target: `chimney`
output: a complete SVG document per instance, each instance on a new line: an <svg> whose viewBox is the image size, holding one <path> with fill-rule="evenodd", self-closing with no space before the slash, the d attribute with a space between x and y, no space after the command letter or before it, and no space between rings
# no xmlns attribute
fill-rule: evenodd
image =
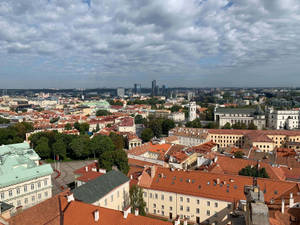
<svg viewBox="0 0 300 225"><path fill-rule="evenodd" d="M294 202L293 193L290 193L289 206L289 208L292 208L294 206Z"/></svg>
<svg viewBox="0 0 300 225"><path fill-rule="evenodd" d="M97 222L99 219L99 210L98 209L93 212L94 217L94 221Z"/></svg>
<svg viewBox="0 0 300 225"><path fill-rule="evenodd" d="M154 178L156 169L157 168L153 165L152 167L151 165L151 178Z"/></svg>
<svg viewBox="0 0 300 225"><path fill-rule="evenodd" d="M126 219L127 218L130 211L131 211L131 207L130 206L126 208L123 210L123 218Z"/></svg>
<svg viewBox="0 0 300 225"><path fill-rule="evenodd" d="M188 225L188 221L186 217L184 220L184 225Z"/></svg>
<svg viewBox="0 0 300 225"><path fill-rule="evenodd" d="M73 193L72 193L68 195L67 198L68 203L75 200L74 197Z"/></svg>
<svg viewBox="0 0 300 225"><path fill-rule="evenodd" d="M180 225L180 220L178 215L175 221L174 220L174 225Z"/></svg>
<svg viewBox="0 0 300 225"><path fill-rule="evenodd" d="M133 179L133 175L131 173L130 177L131 181Z"/></svg>
<svg viewBox="0 0 300 225"><path fill-rule="evenodd" d="M139 209L137 207L135 210L135 216L138 216L139 214Z"/></svg>
<svg viewBox="0 0 300 225"><path fill-rule="evenodd" d="M285 209L285 203L283 198L282 200L281 209L281 213L284 214L284 209L285 211L284 207Z"/></svg>
<svg viewBox="0 0 300 225"><path fill-rule="evenodd" d="M88 166L85 166L85 171L88 172Z"/></svg>
<svg viewBox="0 0 300 225"><path fill-rule="evenodd" d="M218 184L220 184L220 179L218 177L216 180L217 185Z"/></svg>

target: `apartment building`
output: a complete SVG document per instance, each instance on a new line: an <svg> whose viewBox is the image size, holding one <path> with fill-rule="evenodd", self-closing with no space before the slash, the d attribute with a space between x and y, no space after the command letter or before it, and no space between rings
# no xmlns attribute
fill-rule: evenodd
<svg viewBox="0 0 300 225"><path fill-rule="evenodd" d="M282 147L291 147L297 145L300 141L300 131L276 130L244 130L222 129L211 129L189 128L177 128L172 129L169 133L170 136L175 136L180 140L180 144L193 146L196 141L203 142L212 141L217 144L219 148L223 148L230 147L234 146L240 148L250 148L254 147L262 151L269 152L275 151L274 149Z"/></svg>
<svg viewBox="0 0 300 225"><path fill-rule="evenodd" d="M0 146L0 200L14 206L16 208L27 208L37 204L42 201L52 197L52 193L51 174L54 172L49 164L39 165L40 157L30 148L29 144L24 142L24 143Z"/></svg>
<svg viewBox="0 0 300 225"><path fill-rule="evenodd" d="M268 127L272 129L286 129L290 130L295 129L299 129L300 127L300 110L275 110L271 108L268 112Z"/></svg>
<svg viewBox="0 0 300 225"><path fill-rule="evenodd" d="M252 185L254 178L234 175L217 174L199 171L191 171L175 170L153 166L144 169L138 184L143 187L144 195L144 199L146 203L146 209L147 213L157 216L173 219L178 216L182 219L186 218L189 223L218 224L228 224L230 221L229 214L237 207L244 207L246 199L244 192L245 186ZM281 200L283 196L292 193L295 195L299 192L299 187L298 183L270 180L272 179L257 179L258 186L264 191L266 203L274 203L274 200Z"/></svg>
<svg viewBox="0 0 300 225"><path fill-rule="evenodd" d="M73 192L75 199L83 202L107 208L118 210L122 210L129 205L129 178L120 172L113 170L100 176L94 179L89 181L74 189Z"/></svg>

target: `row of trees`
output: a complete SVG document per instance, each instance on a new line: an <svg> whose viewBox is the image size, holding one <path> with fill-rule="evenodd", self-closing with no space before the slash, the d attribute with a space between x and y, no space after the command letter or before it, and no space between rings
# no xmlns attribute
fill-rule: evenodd
<svg viewBox="0 0 300 225"><path fill-rule="evenodd" d="M175 122L172 120L168 119L164 119L156 118L158 119L150 118L148 122L147 120L144 125L145 125L146 129L144 129L141 135L142 140L145 142L150 141L154 136L159 138L160 137L163 135L168 135L169 130L173 129L175 126Z"/></svg>
<svg viewBox="0 0 300 225"><path fill-rule="evenodd" d="M4 145L11 144L19 143L23 142L26 138L26 133L31 132L34 130L32 123L22 122L21 123L17 123L10 126L6 128L1 128L0 131L0 145Z"/></svg>
<svg viewBox="0 0 300 225"><path fill-rule="evenodd" d="M42 159L50 159L58 156L63 159L76 159L99 158L99 166L108 170L111 170L113 166L117 166L119 170L127 174L129 170L127 155L125 151L123 150L125 146L125 141L123 137L112 132L109 136L98 135L91 138L87 135L76 135L62 134L55 131L49 132L42 132L36 133L30 136L31 144L35 151L39 154Z"/></svg>
<svg viewBox="0 0 300 225"><path fill-rule="evenodd" d="M187 122L185 125L186 127L195 128L201 128L216 129L219 127L217 123L213 122L210 122L203 126L201 123L200 119L198 118L192 121Z"/></svg>
<svg viewBox="0 0 300 225"><path fill-rule="evenodd" d="M231 126L231 124L230 123L226 123L222 128L223 129L242 129L257 130L257 126L252 122L247 125L247 124L239 122L236 123Z"/></svg>
<svg viewBox="0 0 300 225"><path fill-rule="evenodd" d="M11 121L2 117L0 117L0 124L9 124L10 122Z"/></svg>

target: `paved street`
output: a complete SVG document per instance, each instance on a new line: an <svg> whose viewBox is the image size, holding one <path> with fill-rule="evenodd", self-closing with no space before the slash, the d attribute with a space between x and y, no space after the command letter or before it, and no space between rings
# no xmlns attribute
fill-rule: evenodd
<svg viewBox="0 0 300 225"><path fill-rule="evenodd" d="M68 187L67 184L74 182L74 176L73 171L86 165L94 161L92 160L88 160L86 161L82 161L62 162L58 164L60 165L56 166L61 173L60 178L59 176L56 180L55 178L57 175L57 173L55 171L52 175L52 182L53 186L52 191L53 195L55 195L62 191L62 189L61 187L67 188ZM51 163L52 168L54 169L55 167L54 163Z"/></svg>

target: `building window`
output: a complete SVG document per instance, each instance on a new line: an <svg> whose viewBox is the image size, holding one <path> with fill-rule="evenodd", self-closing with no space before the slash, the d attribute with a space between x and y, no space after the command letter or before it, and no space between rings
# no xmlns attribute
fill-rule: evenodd
<svg viewBox="0 0 300 225"><path fill-rule="evenodd" d="M169 201L172 202L172 196L169 196Z"/></svg>
<svg viewBox="0 0 300 225"><path fill-rule="evenodd" d="M147 197L147 192L144 192L144 197Z"/></svg>
<svg viewBox="0 0 300 225"><path fill-rule="evenodd" d="M162 205L162 209L164 209L164 205Z"/></svg>
<svg viewBox="0 0 300 225"><path fill-rule="evenodd" d="M159 194L155 193L155 199L158 199L158 195Z"/></svg>
<svg viewBox="0 0 300 225"><path fill-rule="evenodd" d="M1 194L1 199L4 199L5 195L3 191Z"/></svg>
<svg viewBox="0 0 300 225"><path fill-rule="evenodd" d="M198 204L200 204L200 200L198 198L197 203Z"/></svg>
<svg viewBox="0 0 300 225"><path fill-rule="evenodd" d="M188 212L190 212L190 207L187 207L186 210Z"/></svg>
<svg viewBox="0 0 300 225"><path fill-rule="evenodd" d="M183 210L183 206L181 204L180 209L182 212Z"/></svg>
<svg viewBox="0 0 300 225"><path fill-rule="evenodd" d="M34 190L34 184L31 184L31 190Z"/></svg>
<svg viewBox="0 0 300 225"><path fill-rule="evenodd" d="M21 205L21 201L19 199L17 202L17 206L20 206Z"/></svg>
<svg viewBox="0 0 300 225"><path fill-rule="evenodd" d="M172 211L172 207L168 208L171 210L169 211Z"/></svg>
<svg viewBox="0 0 300 225"><path fill-rule="evenodd" d="M161 211L162 215L163 217L164 215L164 211Z"/></svg>
<svg viewBox="0 0 300 225"><path fill-rule="evenodd" d="M156 204L154 202L153 207L154 208L156 208Z"/></svg>
<svg viewBox="0 0 300 225"><path fill-rule="evenodd" d="M38 188L41 188L41 182L38 182Z"/></svg>
<svg viewBox="0 0 300 225"><path fill-rule="evenodd" d="M38 194L38 199L41 199L41 194Z"/></svg>
<svg viewBox="0 0 300 225"><path fill-rule="evenodd" d="M210 201L207 201L207 206L210 206Z"/></svg>
<svg viewBox="0 0 300 225"><path fill-rule="evenodd" d="M24 188L24 192L27 192L27 185L25 185Z"/></svg>
<svg viewBox="0 0 300 225"><path fill-rule="evenodd" d="M196 213L199 214L200 213L200 209L198 208L196 208Z"/></svg>
<svg viewBox="0 0 300 225"><path fill-rule="evenodd" d="M13 195L12 190L9 190L9 197L11 197Z"/></svg>
<svg viewBox="0 0 300 225"><path fill-rule="evenodd" d="M180 197L180 201L183 202L183 197Z"/></svg>
<svg viewBox="0 0 300 225"><path fill-rule="evenodd" d="M154 209L154 214L156 214L156 209Z"/></svg>
<svg viewBox="0 0 300 225"><path fill-rule="evenodd" d="M25 198L24 203L27 204L28 202L28 198Z"/></svg>
<svg viewBox="0 0 300 225"><path fill-rule="evenodd" d="M36 201L35 200L35 196L32 196L32 202Z"/></svg>
<svg viewBox="0 0 300 225"><path fill-rule="evenodd" d="M207 210L207 214L206 212L207 216L210 216L210 210Z"/></svg>
<svg viewBox="0 0 300 225"><path fill-rule="evenodd" d="M21 194L20 193L20 188L17 188L16 191L17 195Z"/></svg>
<svg viewBox="0 0 300 225"><path fill-rule="evenodd" d="M45 180L44 181L44 186L47 186L47 181L48 183L47 179Z"/></svg>
<svg viewBox="0 0 300 225"><path fill-rule="evenodd" d="M47 197L48 196L48 192L44 192L44 196Z"/></svg>
<svg viewBox="0 0 300 225"><path fill-rule="evenodd" d="M216 201L215 203L215 207L218 207L218 203Z"/></svg>
<svg viewBox="0 0 300 225"><path fill-rule="evenodd" d="M150 198L152 198L152 193L150 193Z"/></svg>
<svg viewBox="0 0 300 225"><path fill-rule="evenodd" d="M190 202L190 198L187 198L187 202L189 203Z"/></svg>

